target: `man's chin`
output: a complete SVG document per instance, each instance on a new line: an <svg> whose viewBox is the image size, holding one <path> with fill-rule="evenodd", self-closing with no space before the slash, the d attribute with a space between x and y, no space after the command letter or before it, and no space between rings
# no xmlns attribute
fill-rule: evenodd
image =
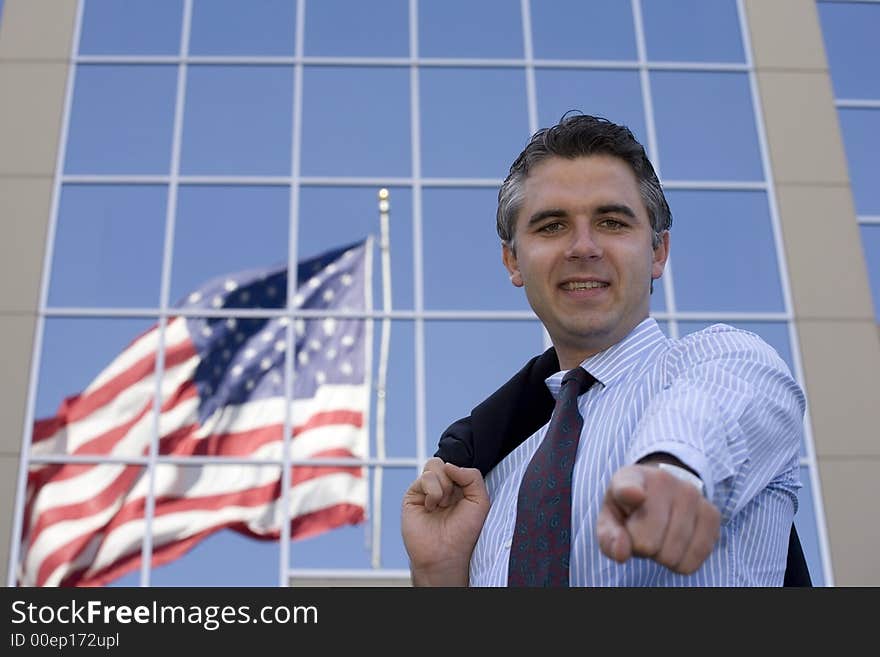
<svg viewBox="0 0 880 657"><path fill-rule="evenodd" d="M605 349L614 342L614 325L609 323L591 322L592 323L566 326L560 336L560 342L574 349L596 353ZM556 340L552 341L557 344Z"/></svg>

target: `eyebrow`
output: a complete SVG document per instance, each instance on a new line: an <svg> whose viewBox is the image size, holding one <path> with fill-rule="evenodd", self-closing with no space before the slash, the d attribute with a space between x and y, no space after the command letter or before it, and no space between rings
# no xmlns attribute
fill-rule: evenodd
<svg viewBox="0 0 880 657"><path fill-rule="evenodd" d="M594 214L621 214L633 219L636 219L635 211L627 205L623 204L612 203L602 205L596 208ZM562 218L567 217L569 213L565 210L558 208L552 208L541 210L535 213L529 218L527 226L531 226L548 218Z"/></svg>
<svg viewBox="0 0 880 657"><path fill-rule="evenodd" d="M623 204L606 204L598 207L596 210L596 214L613 214L615 213L624 215L633 219L637 218L634 210L627 205Z"/></svg>

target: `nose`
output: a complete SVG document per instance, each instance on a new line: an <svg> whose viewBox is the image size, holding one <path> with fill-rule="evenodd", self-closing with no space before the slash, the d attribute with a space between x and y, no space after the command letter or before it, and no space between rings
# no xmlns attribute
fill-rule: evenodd
<svg viewBox="0 0 880 657"><path fill-rule="evenodd" d="M602 249L601 245L597 239L597 236L589 225L577 226L571 233L571 240L567 246L565 256L569 259L597 259L602 257Z"/></svg>

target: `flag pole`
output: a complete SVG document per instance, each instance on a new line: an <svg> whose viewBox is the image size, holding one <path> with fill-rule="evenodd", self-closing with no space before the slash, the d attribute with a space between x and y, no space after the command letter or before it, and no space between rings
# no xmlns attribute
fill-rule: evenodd
<svg viewBox="0 0 880 657"><path fill-rule="evenodd" d="M386 315L382 320L379 357L376 384L376 458L380 465L374 467L371 561L373 569L381 568L381 524L383 468L381 462L386 458L385 439L386 389L387 370L390 344L391 321L387 315L392 309L391 290L390 241L389 222L389 192L385 187L378 191L378 203L380 223L380 246L381 254L383 310Z"/></svg>

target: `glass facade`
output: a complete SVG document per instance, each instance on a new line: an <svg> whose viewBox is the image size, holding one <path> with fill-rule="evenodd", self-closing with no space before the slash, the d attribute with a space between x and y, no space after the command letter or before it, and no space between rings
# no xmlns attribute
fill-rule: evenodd
<svg viewBox="0 0 880 657"><path fill-rule="evenodd" d="M652 299L651 312L673 338L720 321L755 331L776 348L798 377L802 377L764 138L755 119L754 71L739 2L638 0L442 2L410 1L202 0L82 0L78 16L63 162L58 176L47 290L39 311L43 330L34 405L36 419L52 416L65 398L83 390L132 340L175 316L175 306L208 280L231 272L288 265L379 233L376 191L390 189L391 309L365 313L373 332L372 364L379 364L381 320L390 320L384 445L376 444L373 425L365 470L370 492L366 522L281 545L276 541L253 541L235 527L206 535L164 566L131 570L112 582L121 585L275 585L312 572L405 574L408 566L399 531L399 500L448 424L462 416L546 345L543 330L502 267L494 220L498 184L532 132L574 109L626 123L647 148L666 188L674 219L671 262ZM845 139L863 149L850 158L866 161L880 126L877 90L847 88L846 100L839 100ZM803 445L801 503L796 519L815 585L825 582L811 487L812 446ZM201 469L231 467L163 454L161 421L155 421L150 459L143 466L153 482L211 478ZM872 200L877 170L852 177L877 295L880 206ZM382 309L379 239L373 241L373 307ZM279 457L237 467L286 471L291 461ZM271 310L257 305L253 311L229 311L221 321L242 321ZM837 19L845 3L819 3L824 23ZM303 320L291 298L278 313L293 321ZM169 530L158 518L147 519L151 536ZM856 19L877 21L878 4ZM158 370L168 355L160 334ZM375 420L376 398L371 398L368 417ZM70 454L63 444L51 456Z"/></svg>
<svg viewBox="0 0 880 657"><path fill-rule="evenodd" d="M817 5L825 43L834 94L848 165L854 203L859 224L876 317L880 325L880 184L880 164L876 158L880 149L880 78L877 74L877 63L880 59L880 41L876 38L880 30L880 2L837 2L819 1Z"/></svg>

